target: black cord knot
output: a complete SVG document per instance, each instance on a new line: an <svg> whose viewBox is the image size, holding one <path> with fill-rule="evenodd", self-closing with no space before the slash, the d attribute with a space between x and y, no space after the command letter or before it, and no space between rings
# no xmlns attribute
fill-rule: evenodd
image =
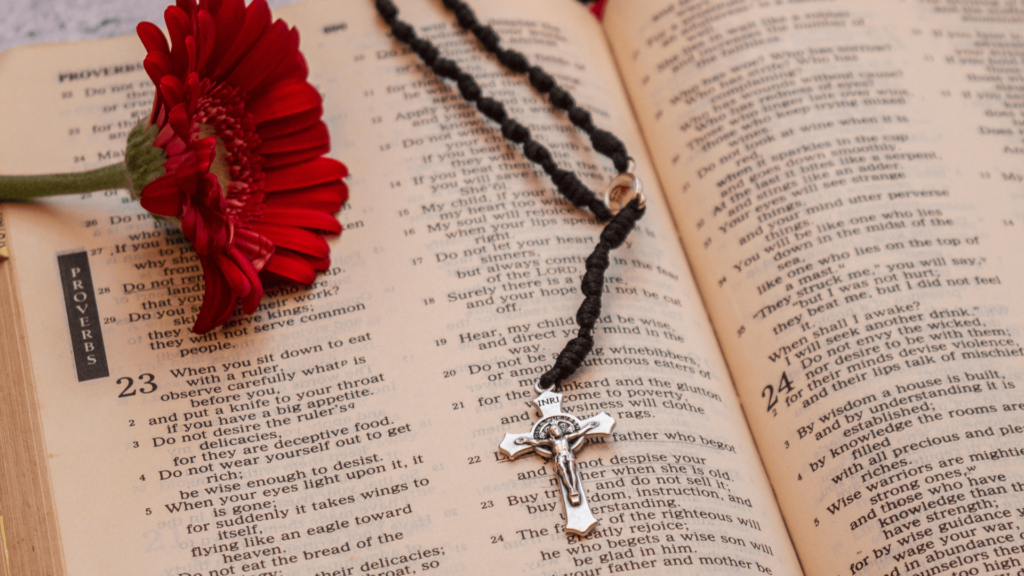
<svg viewBox="0 0 1024 576"><path fill-rule="evenodd" d="M532 85L541 93L548 93L555 85L555 80L545 71L539 67L533 65L529 70L529 79Z"/></svg>
<svg viewBox="0 0 1024 576"><path fill-rule="evenodd" d="M428 41L418 38L416 38L409 43L411 48L415 51L426 64L430 66L434 63L439 56L439 51Z"/></svg>
<svg viewBox="0 0 1024 576"><path fill-rule="evenodd" d="M443 58L438 58L432 66L432 70L440 76L452 79L457 79L462 73L457 63L449 59Z"/></svg>
<svg viewBox="0 0 1024 576"><path fill-rule="evenodd" d="M491 26L484 25L478 24L474 25L471 31L477 38L489 51L494 52L499 49L500 38Z"/></svg>
<svg viewBox="0 0 1024 576"><path fill-rule="evenodd" d="M609 246L601 244L602 249L595 248L595 251L585 260L585 266L588 270L593 269L604 271L610 266L609 251Z"/></svg>
<svg viewBox="0 0 1024 576"><path fill-rule="evenodd" d="M501 130L503 135L508 139L517 143L522 143L530 139L531 135L529 129L524 126L514 119L508 118L502 123Z"/></svg>
<svg viewBox="0 0 1024 576"><path fill-rule="evenodd" d="M600 242L608 245L611 250L619 247L632 229L636 221L641 213L638 212L639 199L637 197L624 207L606 226L600 236Z"/></svg>
<svg viewBox="0 0 1024 576"><path fill-rule="evenodd" d="M596 128L593 123L590 112L577 106L572 108L569 112L569 117L571 122L578 127L582 129L589 134L593 132Z"/></svg>
<svg viewBox="0 0 1024 576"><path fill-rule="evenodd" d="M384 20L389 24L397 17L398 10L390 0L376 0L376 8Z"/></svg>
<svg viewBox="0 0 1024 576"><path fill-rule="evenodd" d="M481 95L481 89L473 77L464 73L459 76L457 80L457 84L462 95L466 100L472 102L478 99Z"/></svg>
<svg viewBox="0 0 1024 576"><path fill-rule="evenodd" d="M609 132L601 129L595 129L590 135L593 146L599 152L610 157L618 155L623 156L624 163L621 167L616 163L616 167L620 172L624 172L628 164L628 157L625 146L619 139Z"/></svg>
<svg viewBox="0 0 1024 576"><path fill-rule="evenodd" d="M458 21L461 26L466 29L471 29L473 25L477 23L475 15L468 5L460 2L453 10Z"/></svg>
<svg viewBox="0 0 1024 576"><path fill-rule="evenodd" d="M496 122L500 123L504 123L507 118L506 110L501 102L489 97L482 97L477 100L477 107L481 112Z"/></svg>
<svg viewBox="0 0 1024 576"><path fill-rule="evenodd" d="M558 168L556 164L550 171L547 167L548 164L553 164L553 160L550 151L536 140L532 139L524 143L524 153L528 159L537 163L543 166L546 172L550 172Z"/></svg>
<svg viewBox="0 0 1024 576"><path fill-rule="evenodd" d="M514 50L509 49L501 51L498 55L499 60L504 65L515 72L520 73L524 73L528 71L530 67L529 62L523 54Z"/></svg>
<svg viewBox="0 0 1024 576"><path fill-rule="evenodd" d="M572 109L575 105L575 100L567 91L556 85L550 91L549 96L552 103L557 107L563 110L567 110Z"/></svg>
<svg viewBox="0 0 1024 576"><path fill-rule="evenodd" d="M410 25L398 20L393 20L391 23L392 34L398 39L408 44L409 43L416 38L415 31Z"/></svg>

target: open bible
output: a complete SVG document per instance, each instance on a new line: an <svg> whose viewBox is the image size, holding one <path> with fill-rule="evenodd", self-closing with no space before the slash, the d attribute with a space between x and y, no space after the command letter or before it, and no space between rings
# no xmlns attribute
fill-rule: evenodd
<svg viewBox="0 0 1024 576"><path fill-rule="evenodd" d="M514 574L601 576L619 574L1020 575L1024 558L1024 404L1021 400L1024 262L1024 9L1017 2L936 1L612 0L601 23L575 2L475 0L476 16L567 88L600 126L623 138L644 181L648 213L611 260L593 353L562 389L561 409L582 421L604 411L616 421L608 436L588 439L576 462L585 500L599 524L585 536L567 534L556 465L536 457L511 460L498 449L505 434L526 434L536 420L534 384L575 330L583 262L602 226L557 195L552 182L488 121L392 36L370 3L315 0L277 13L300 30L311 81L322 93L336 157L350 166L351 199L340 214L346 231L332 242L332 267L311 286L270 289L258 311L201 336L189 332L204 293L198 261L179 230L148 215L121 190L0 206L1 236L11 257L0 264L0 512L1 574L303 575ZM129 37L13 50L0 55L0 174L88 169L120 158L128 130L149 112L154 90L142 68L142 43ZM616 171L547 99L497 62L436 2L399 2L400 16L468 72L592 189L602 190Z"/></svg>

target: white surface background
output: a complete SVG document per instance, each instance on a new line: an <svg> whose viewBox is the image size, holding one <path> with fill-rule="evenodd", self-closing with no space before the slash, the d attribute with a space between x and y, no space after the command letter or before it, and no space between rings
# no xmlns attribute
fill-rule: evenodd
<svg viewBox="0 0 1024 576"><path fill-rule="evenodd" d="M163 10L175 0L0 0L0 52L18 45L70 41L123 35L133 33L138 22L147 20L163 27ZM292 3L297 0L267 0L271 8Z"/></svg>

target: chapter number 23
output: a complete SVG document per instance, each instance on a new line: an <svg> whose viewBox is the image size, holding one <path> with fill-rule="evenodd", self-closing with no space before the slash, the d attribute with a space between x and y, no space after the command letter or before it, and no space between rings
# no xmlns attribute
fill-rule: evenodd
<svg viewBox="0 0 1024 576"><path fill-rule="evenodd" d="M157 389L157 385L154 380L154 374L146 373L138 376L139 381L137 385L134 379L130 377L124 377L120 378L115 382L120 386L124 386L118 397L123 398L133 396L137 393L148 394L153 392Z"/></svg>

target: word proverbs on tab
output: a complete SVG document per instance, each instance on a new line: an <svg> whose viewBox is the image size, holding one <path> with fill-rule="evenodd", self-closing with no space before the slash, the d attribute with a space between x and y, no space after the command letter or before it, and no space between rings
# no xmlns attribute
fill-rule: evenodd
<svg viewBox="0 0 1024 576"><path fill-rule="evenodd" d="M61 255L57 257L67 314L72 348L79 382L108 377L109 373L96 299L87 253L83 251Z"/></svg>

